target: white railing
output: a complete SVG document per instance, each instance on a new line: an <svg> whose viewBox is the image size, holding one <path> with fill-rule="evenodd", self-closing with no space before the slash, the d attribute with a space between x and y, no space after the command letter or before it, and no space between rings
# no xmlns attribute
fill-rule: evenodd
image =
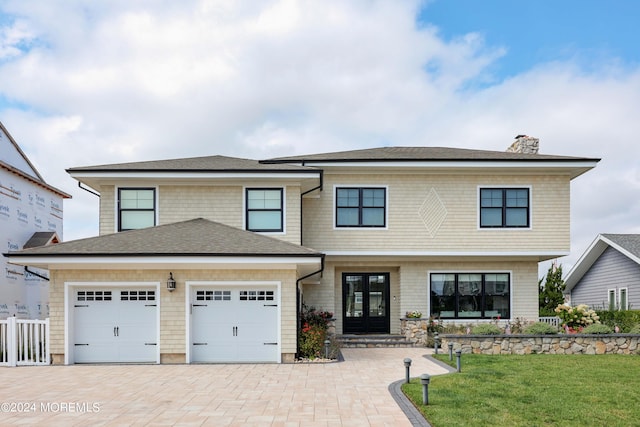
<svg viewBox="0 0 640 427"><path fill-rule="evenodd" d="M553 316L549 317L539 317L539 322L542 322L547 323L555 327L560 327L560 323L561 319L557 317Z"/></svg>
<svg viewBox="0 0 640 427"><path fill-rule="evenodd" d="M49 319L42 320L22 319L18 319L14 317L10 317L4 320L0 320L0 366L39 365L50 365L49 339Z"/></svg>

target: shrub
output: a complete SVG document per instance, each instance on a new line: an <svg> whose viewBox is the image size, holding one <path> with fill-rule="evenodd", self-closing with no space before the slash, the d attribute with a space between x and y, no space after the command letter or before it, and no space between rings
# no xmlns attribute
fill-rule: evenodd
<svg viewBox="0 0 640 427"><path fill-rule="evenodd" d="M635 325L640 324L640 310L599 310L596 312L600 319L600 322L612 328L619 327L620 332L626 333L630 331Z"/></svg>
<svg viewBox="0 0 640 427"><path fill-rule="evenodd" d="M563 327L576 331L578 331L585 327L596 323L600 323L599 318L595 311L590 309L587 305L581 304L574 307L562 304L555 309L556 314L563 321Z"/></svg>
<svg viewBox="0 0 640 427"><path fill-rule="evenodd" d="M473 327L471 333L474 335L497 335L502 334L502 330L497 326L489 323L480 324Z"/></svg>
<svg viewBox="0 0 640 427"><path fill-rule="evenodd" d="M634 334L640 334L640 324L636 324L636 325L632 327L629 331L629 333Z"/></svg>
<svg viewBox="0 0 640 427"><path fill-rule="evenodd" d="M538 335L551 334L557 334L559 329L545 322L538 322L530 325L524 328L523 332L526 334Z"/></svg>
<svg viewBox="0 0 640 427"><path fill-rule="evenodd" d="M613 330L608 326L603 324L595 323L597 324L592 324L588 326L582 330L582 333L587 334L609 334L613 333Z"/></svg>
<svg viewBox="0 0 640 427"><path fill-rule="evenodd" d="M324 349L324 342L327 337L328 322L333 318L333 313L327 311L317 310L313 307L309 307L303 306L303 311L300 313L301 327L298 337L298 353L299 357L313 359L322 357Z"/></svg>

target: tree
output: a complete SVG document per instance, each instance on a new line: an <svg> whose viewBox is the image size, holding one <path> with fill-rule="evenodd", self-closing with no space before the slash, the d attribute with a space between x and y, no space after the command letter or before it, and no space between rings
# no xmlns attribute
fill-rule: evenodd
<svg viewBox="0 0 640 427"><path fill-rule="evenodd" d="M539 284L539 316L556 316L555 307L564 303L564 297L563 293L565 289L565 284L562 278L562 265L557 265L554 260L548 271L543 285L543 279L540 279Z"/></svg>

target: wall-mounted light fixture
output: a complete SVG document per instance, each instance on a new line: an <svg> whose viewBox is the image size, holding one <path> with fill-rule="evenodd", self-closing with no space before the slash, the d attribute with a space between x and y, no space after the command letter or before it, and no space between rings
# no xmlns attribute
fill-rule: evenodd
<svg viewBox="0 0 640 427"><path fill-rule="evenodd" d="M172 272L170 272L170 275L168 279L167 280L167 289L169 292L173 292L176 288L176 281L173 277Z"/></svg>

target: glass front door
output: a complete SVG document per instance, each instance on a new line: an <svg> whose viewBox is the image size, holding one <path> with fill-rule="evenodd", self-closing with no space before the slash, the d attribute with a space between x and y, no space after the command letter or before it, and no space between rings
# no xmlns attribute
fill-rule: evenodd
<svg viewBox="0 0 640 427"><path fill-rule="evenodd" d="M344 333L389 333L389 273L343 273L343 307Z"/></svg>

